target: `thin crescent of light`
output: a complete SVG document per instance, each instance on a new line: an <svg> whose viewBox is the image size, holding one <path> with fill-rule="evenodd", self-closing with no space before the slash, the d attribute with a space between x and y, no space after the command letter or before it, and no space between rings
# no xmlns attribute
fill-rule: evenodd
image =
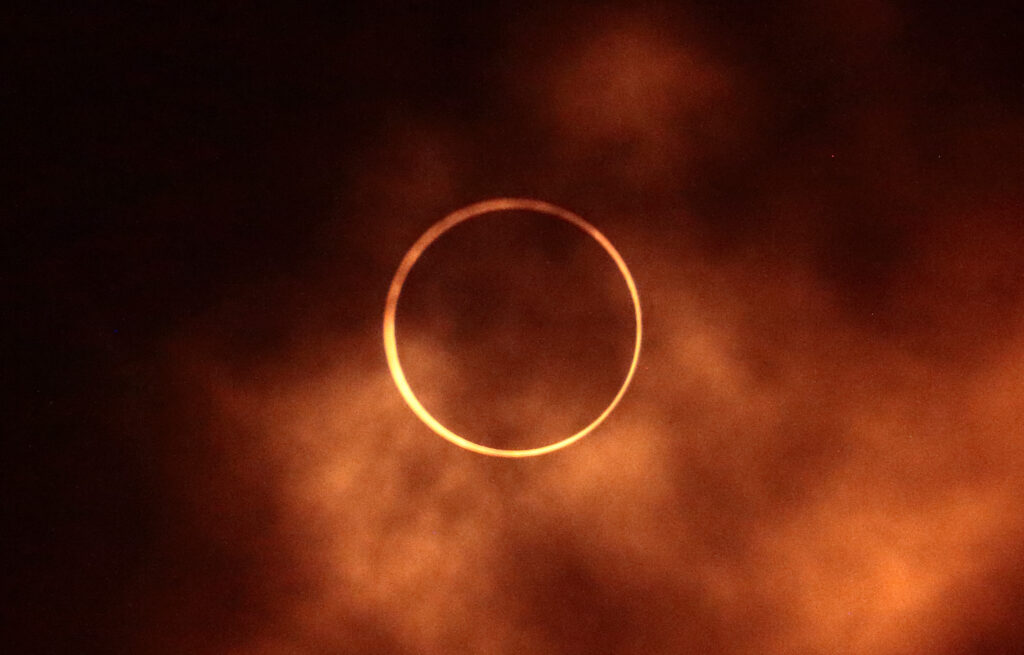
<svg viewBox="0 0 1024 655"><path fill-rule="evenodd" d="M456 445L479 454L511 458L536 456L553 452L574 443L591 432L606 419L623 397L634 375L638 363L642 338L642 321L640 300L634 280L624 260L607 238L593 226L572 212L543 201L518 198L497 198L476 203L453 212L429 228L405 254L389 287L384 314L383 335L386 358L392 376L404 400L418 417L436 433ZM579 431L564 439L541 447L522 449L500 449L477 444L455 433L436 420L417 399L406 378L398 356L395 332L395 319L401 290L410 271L427 247L445 232L459 223L484 214L505 210L523 210L547 214L566 221L579 228L597 241L612 258L625 280L633 303L636 327L636 333L632 359L625 380L610 403L595 420Z"/></svg>

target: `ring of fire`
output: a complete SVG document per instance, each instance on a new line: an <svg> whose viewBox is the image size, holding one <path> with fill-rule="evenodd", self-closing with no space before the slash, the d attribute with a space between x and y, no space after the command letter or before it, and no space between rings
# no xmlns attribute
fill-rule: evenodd
<svg viewBox="0 0 1024 655"><path fill-rule="evenodd" d="M479 454L503 457L528 457L550 453L572 444L591 432L606 419L623 397L634 375L638 363L642 338L641 305L634 280L624 260L607 238L593 226L572 212L539 200L515 198L497 198L473 204L450 214L429 228L408 250L402 260L388 290L384 316L383 333L385 352L391 375L403 398L419 419L439 435L456 445ZM455 433L436 420L419 401L407 381L398 356L395 329L397 307L402 288L410 271L423 252L441 235L459 223L489 213L508 210L520 210L546 214L565 221L575 226L597 241L613 260L626 282L633 305L636 328L632 359L625 379L610 403L592 422L577 432L561 440L539 447L524 449L498 449L478 444Z"/></svg>

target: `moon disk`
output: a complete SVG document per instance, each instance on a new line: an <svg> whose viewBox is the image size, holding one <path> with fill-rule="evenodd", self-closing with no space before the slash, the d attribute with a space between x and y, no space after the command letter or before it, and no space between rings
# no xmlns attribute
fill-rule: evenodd
<svg viewBox="0 0 1024 655"><path fill-rule="evenodd" d="M456 445L479 454L502 457L528 457L550 453L570 445L590 433L608 417L624 395L634 375L638 363L642 337L641 305L634 280L624 260L607 238L588 222L570 211L539 200L515 198L497 198L476 203L451 213L428 229L405 254L389 287L384 314L383 333L385 352L391 375L403 398L419 419L439 435ZM423 252L441 235L459 223L490 213L508 210L521 210L545 214L572 224L597 241L613 260L625 280L633 305L636 328L632 359L626 377L609 405L590 423L579 431L567 437L540 447L525 449L500 449L481 445L455 433L436 420L420 402L407 381L398 356L395 329L396 312L402 288L410 271Z"/></svg>

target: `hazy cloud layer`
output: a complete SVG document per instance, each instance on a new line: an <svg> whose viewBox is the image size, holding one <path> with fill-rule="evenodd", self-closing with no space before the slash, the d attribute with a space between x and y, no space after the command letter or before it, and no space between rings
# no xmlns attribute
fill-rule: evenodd
<svg viewBox="0 0 1024 655"><path fill-rule="evenodd" d="M157 549L164 574L139 586L144 606L133 639L147 652L278 653L944 653L981 652L1020 640L1023 516L1024 271L1019 159L1024 123L997 95L949 81L914 44L918 15L882 2L822 9L800 3L767 18L768 46L704 16L659 7L636 10L550 9L517 15L501 32L500 45L480 63L484 109L475 121L397 108L338 179L338 218L322 226L319 257L278 284L255 284L164 340L170 439L162 468L168 517ZM647 328L640 367L625 401L599 430L563 452L527 461L492 460L459 450L431 433L403 404L384 363L380 333L384 294L404 249L433 221L470 202L498 195L530 195L576 210L605 233L628 261L640 290ZM490 426L503 443L566 432L610 398L628 363L631 318L622 279L582 233L504 228L497 238L481 223L451 237L411 280L401 352L428 404L468 430ZM277 337L262 343L237 342L256 322L278 326Z"/></svg>

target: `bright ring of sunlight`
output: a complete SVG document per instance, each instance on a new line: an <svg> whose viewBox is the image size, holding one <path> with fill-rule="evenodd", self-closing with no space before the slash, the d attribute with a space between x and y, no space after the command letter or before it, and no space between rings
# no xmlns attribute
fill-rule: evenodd
<svg viewBox="0 0 1024 655"><path fill-rule="evenodd" d="M503 457L527 457L550 453L565 447L581 439L603 422L617 405L625 393L634 375L639 359L642 334L641 306L635 283L622 257L605 236L585 220L569 211L545 202L531 199L499 198L477 203L454 212L429 228L413 245L404 256L389 288L386 303L383 328L385 352L391 374L403 398L416 415L436 433L458 446L480 454ZM626 282L633 304L636 328L635 341L632 358L625 380L608 406L587 426L570 436L544 446L527 449L499 449L478 444L451 431L434 418L419 401L407 381L398 356L395 332L395 321L398 302L405 281L411 269L427 247L445 232L457 224L485 214L506 210L521 210L547 214L570 223L586 233L599 243L614 261Z"/></svg>

